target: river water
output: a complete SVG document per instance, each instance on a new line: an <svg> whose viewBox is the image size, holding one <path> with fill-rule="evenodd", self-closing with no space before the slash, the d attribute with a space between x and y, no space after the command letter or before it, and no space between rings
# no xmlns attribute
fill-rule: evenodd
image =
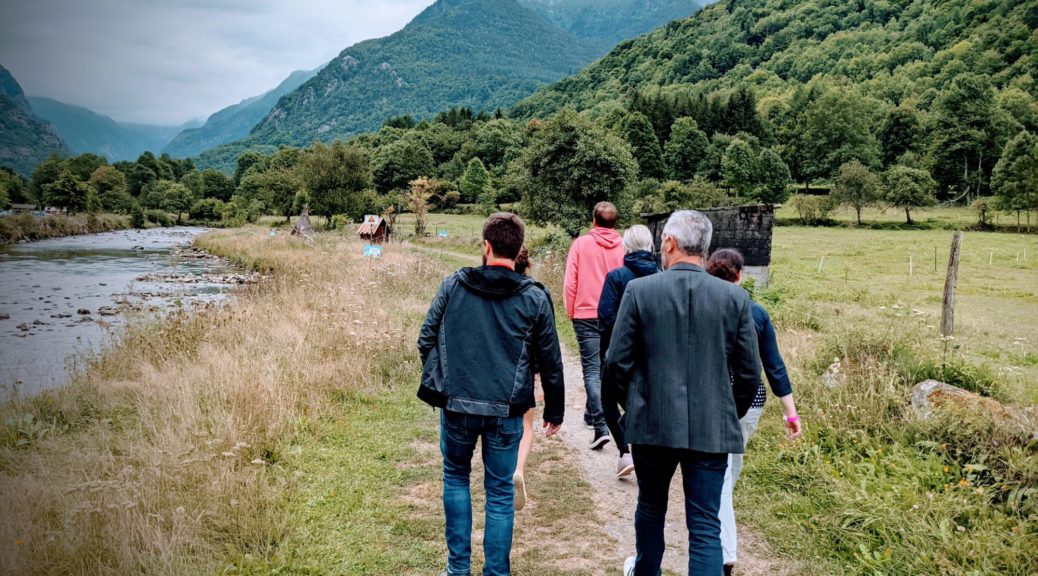
<svg viewBox="0 0 1038 576"><path fill-rule="evenodd" d="M181 252L204 228L167 228L124 231L46 240L0 248L0 400L29 395L67 383L73 370L118 338L119 328L131 318L146 319L194 302L226 299L233 286L215 281L186 282L169 280L168 275L202 276L233 272L221 261ZM152 282L143 277L156 275L167 276Z"/></svg>

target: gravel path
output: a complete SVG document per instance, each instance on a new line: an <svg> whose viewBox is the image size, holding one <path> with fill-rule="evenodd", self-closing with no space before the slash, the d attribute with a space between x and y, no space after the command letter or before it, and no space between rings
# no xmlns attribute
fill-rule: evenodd
<svg viewBox="0 0 1038 576"><path fill-rule="evenodd" d="M607 555L622 558L634 554L635 546L633 518L637 499L637 484L634 474L623 481L615 478L618 453L614 444L610 443L601 451L592 451L587 446L594 433L584 426L582 418L586 396L583 389L579 359L568 350L564 350L567 390L567 415L559 436L571 450L579 468L595 491L595 502L602 529L613 541L604 544L611 553ZM735 573L741 576L772 575L794 575L793 563L777 558L765 543L745 526L739 526L739 560ZM687 570L687 549L688 535L685 526L683 497L679 469L672 483L672 490L666 529L667 551L664 557L663 568L677 574L685 574Z"/></svg>

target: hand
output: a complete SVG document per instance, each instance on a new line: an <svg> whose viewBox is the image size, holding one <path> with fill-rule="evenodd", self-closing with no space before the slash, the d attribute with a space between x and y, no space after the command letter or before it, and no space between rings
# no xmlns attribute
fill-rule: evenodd
<svg viewBox="0 0 1038 576"><path fill-rule="evenodd" d="M543 424L543 428L545 429L545 433L546 437L550 437L554 435L559 432L561 426L557 424L552 424L546 421Z"/></svg>
<svg viewBox="0 0 1038 576"><path fill-rule="evenodd" d="M802 424L800 419L791 422L784 417L783 419L787 434L787 438L790 440L797 440L802 434Z"/></svg>

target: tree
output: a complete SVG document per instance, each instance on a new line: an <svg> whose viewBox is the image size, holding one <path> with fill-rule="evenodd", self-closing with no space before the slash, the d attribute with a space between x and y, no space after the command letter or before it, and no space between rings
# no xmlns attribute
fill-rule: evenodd
<svg viewBox="0 0 1038 576"><path fill-rule="evenodd" d="M637 166L627 142L595 125L572 110L564 110L548 121L535 133L529 146L510 172L508 182L522 197L523 207L532 222L540 224L556 223L575 238L591 219L594 205L602 200L620 204L621 214L627 213L623 208L625 190L635 177Z"/></svg>
<svg viewBox="0 0 1038 576"><path fill-rule="evenodd" d="M520 127L511 121L500 119L495 119L476 126L473 131L474 152L488 166L501 168L520 154L524 143L523 133Z"/></svg>
<svg viewBox="0 0 1038 576"><path fill-rule="evenodd" d="M748 195L756 181L758 169L756 159L752 149L749 144L742 140L736 139L731 142L724 154L722 161L722 165L724 180L727 185L733 187L737 197Z"/></svg>
<svg viewBox="0 0 1038 576"><path fill-rule="evenodd" d="M995 145L995 114L994 93L989 80L985 77L971 73L964 73L956 77L935 103L930 152L934 162L933 175L943 190L961 190L968 200L978 197L987 183L987 174L994 165L998 151Z"/></svg>
<svg viewBox="0 0 1038 576"><path fill-rule="evenodd" d="M493 190L490 175L479 158L473 158L469 162L464 175L460 183L461 193L466 202L480 202L483 206L483 211L488 215L496 210L496 195Z"/></svg>
<svg viewBox="0 0 1038 576"><path fill-rule="evenodd" d="M468 203L477 202L481 196L491 185L491 177L481 160L477 157L469 161L464 174L459 184L461 191L463 201Z"/></svg>
<svg viewBox="0 0 1038 576"><path fill-rule="evenodd" d="M235 192L235 186L233 180L225 174L211 168L204 170L201 174L203 189L202 197L207 198L215 198L225 202L229 201Z"/></svg>
<svg viewBox="0 0 1038 576"><path fill-rule="evenodd" d="M864 165L856 160L844 164L840 167L834 191L834 196L839 203L853 207L856 212L858 226L862 224L861 213L863 208L874 205L882 199L882 191L880 179L875 175Z"/></svg>
<svg viewBox="0 0 1038 576"><path fill-rule="evenodd" d="M695 121L688 117L677 118L672 127L670 140L666 143L664 155L669 176L676 180L690 180L696 175L699 164L705 155L709 142L705 133L699 129Z"/></svg>
<svg viewBox="0 0 1038 576"><path fill-rule="evenodd" d="M181 183L170 180L160 180L148 186L141 198L141 203L148 208L157 208L177 215L176 219L178 224L182 221L183 214L189 211L197 199L188 187Z"/></svg>
<svg viewBox="0 0 1038 576"><path fill-rule="evenodd" d="M1017 212L1017 224L1020 225L1020 212L1026 211L1028 228L1030 228L1030 211L1034 206L1038 184L1038 138L1023 130L1007 143L992 175L992 188L998 196L1000 205L1003 209Z"/></svg>
<svg viewBox="0 0 1038 576"><path fill-rule="evenodd" d="M756 99L752 91L744 85L740 85L728 100L724 116L727 122L728 127L726 131L731 134L742 132L763 138L765 134L764 126L756 108Z"/></svg>
<svg viewBox="0 0 1038 576"><path fill-rule="evenodd" d="M125 175L129 193L136 197L140 196L148 186L158 180L158 176L153 170L146 166L139 164L131 164L127 170Z"/></svg>
<svg viewBox="0 0 1038 576"><path fill-rule="evenodd" d="M52 154L47 159L42 162L33 170L30 181L30 195L35 203L45 203L45 188L58 180L64 170L63 158L56 154Z"/></svg>
<svg viewBox="0 0 1038 576"><path fill-rule="evenodd" d="M870 128L875 108L874 101L864 98L851 89L831 89L806 107L803 117L797 145L804 182L820 179L827 179L834 175L840 166L852 160L857 160L868 166L877 165L879 157L879 146Z"/></svg>
<svg viewBox="0 0 1038 576"><path fill-rule="evenodd" d="M97 192L100 202L101 208L107 211L128 214L133 204L133 197L128 193L126 179L122 172L110 166L105 165L97 168L90 177L88 184Z"/></svg>
<svg viewBox="0 0 1038 576"><path fill-rule="evenodd" d="M879 131L878 138L882 148L882 160L883 166L889 166L894 164L907 152L917 151L922 134L922 128L918 113L915 109L905 106L900 106L890 110L885 117Z"/></svg>
<svg viewBox="0 0 1038 576"><path fill-rule="evenodd" d="M429 203L430 199L437 193L439 186L438 180L421 177L410 182L410 188L409 192L405 197L406 204L415 217L415 236L420 237L425 236Z"/></svg>
<svg viewBox="0 0 1038 576"><path fill-rule="evenodd" d="M11 203L26 203L30 200L28 190L28 184L26 180L9 168L4 167L0 167L0 191L7 199L7 204L3 208L9 207Z"/></svg>
<svg viewBox="0 0 1038 576"><path fill-rule="evenodd" d="M754 190L754 196L756 200L763 203L776 204L785 202L789 195L788 187L792 182L790 170L778 153L771 149L762 149L757 159L757 185Z"/></svg>
<svg viewBox="0 0 1038 576"><path fill-rule="evenodd" d="M70 170L63 170L54 182L46 185L43 190L43 197L45 205L67 210L69 214L86 211L93 211L98 209L99 205L96 192L89 186L76 178Z"/></svg>
<svg viewBox="0 0 1038 576"><path fill-rule="evenodd" d="M663 178L665 167L659 141L648 118L640 112L634 112L628 114L624 119L621 126L621 132L631 147L633 155L639 166L639 174L641 178Z"/></svg>
<svg viewBox="0 0 1038 576"><path fill-rule="evenodd" d="M429 176L433 174L434 166L432 153L428 146L416 137L407 135L392 143L378 149L372 160L372 166L375 186L379 192L386 193L392 190L408 188L410 182L422 176Z"/></svg>
<svg viewBox="0 0 1038 576"><path fill-rule="evenodd" d="M364 203L359 197L361 193L371 187L372 179L368 155L365 150L337 141L330 146L317 142L303 154L300 164L300 173L304 185L309 193L311 210L316 214L326 217L329 222L334 214L345 214L354 219L363 216Z"/></svg>
<svg viewBox="0 0 1038 576"><path fill-rule="evenodd" d="M890 205L904 209L907 223L912 224L910 211L914 208L936 205L935 191L936 183L929 173L925 170L899 165L894 165L886 174L885 180L886 190L886 200Z"/></svg>
<svg viewBox="0 0 1038 576"><path fill-rule="evenodd" d="M264 171L267 167L269 160L267 157L254 151L246 151L238 157L235 170L232 177L233 185L237 188L240 184L243 178L252 171L257 172Z"/></svg>
<svg viewBox="0 0 1038 576"><path fill-rule="evenodd" d="M696 177L687 183L675 181L667 181L659 184L655 191L647 198L643 198L639 208L639 212L657 213L671 212L683 209L699 209L728 206L729 202L724 191L708 181L700 177Z"/></svg>

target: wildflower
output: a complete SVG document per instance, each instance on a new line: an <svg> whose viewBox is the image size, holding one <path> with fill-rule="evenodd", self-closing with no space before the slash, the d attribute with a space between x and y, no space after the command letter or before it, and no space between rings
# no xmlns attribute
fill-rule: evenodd
<svg viewBox="0 0 1038 576"><path fill-rule="evenodd" d="M946 465L945 467L944 465L943 472L945 473L949 473L950 471L950 467Z"/></svg>
<svg viewBox="0 0 1038 576"><path fill-rule="evenodd" d="M970 482L966 479L964 478L959 481L959 486L964 488L970 486Z"/></svg>
<svg viewBox="0 0 1038 576"><path fill-rule="evenodd" d="M15 544L18 546L23 546L25 543L24 539L20 539L20 538L15 540ZM1013 530L1015 531L1015 526Z"/></svg>

